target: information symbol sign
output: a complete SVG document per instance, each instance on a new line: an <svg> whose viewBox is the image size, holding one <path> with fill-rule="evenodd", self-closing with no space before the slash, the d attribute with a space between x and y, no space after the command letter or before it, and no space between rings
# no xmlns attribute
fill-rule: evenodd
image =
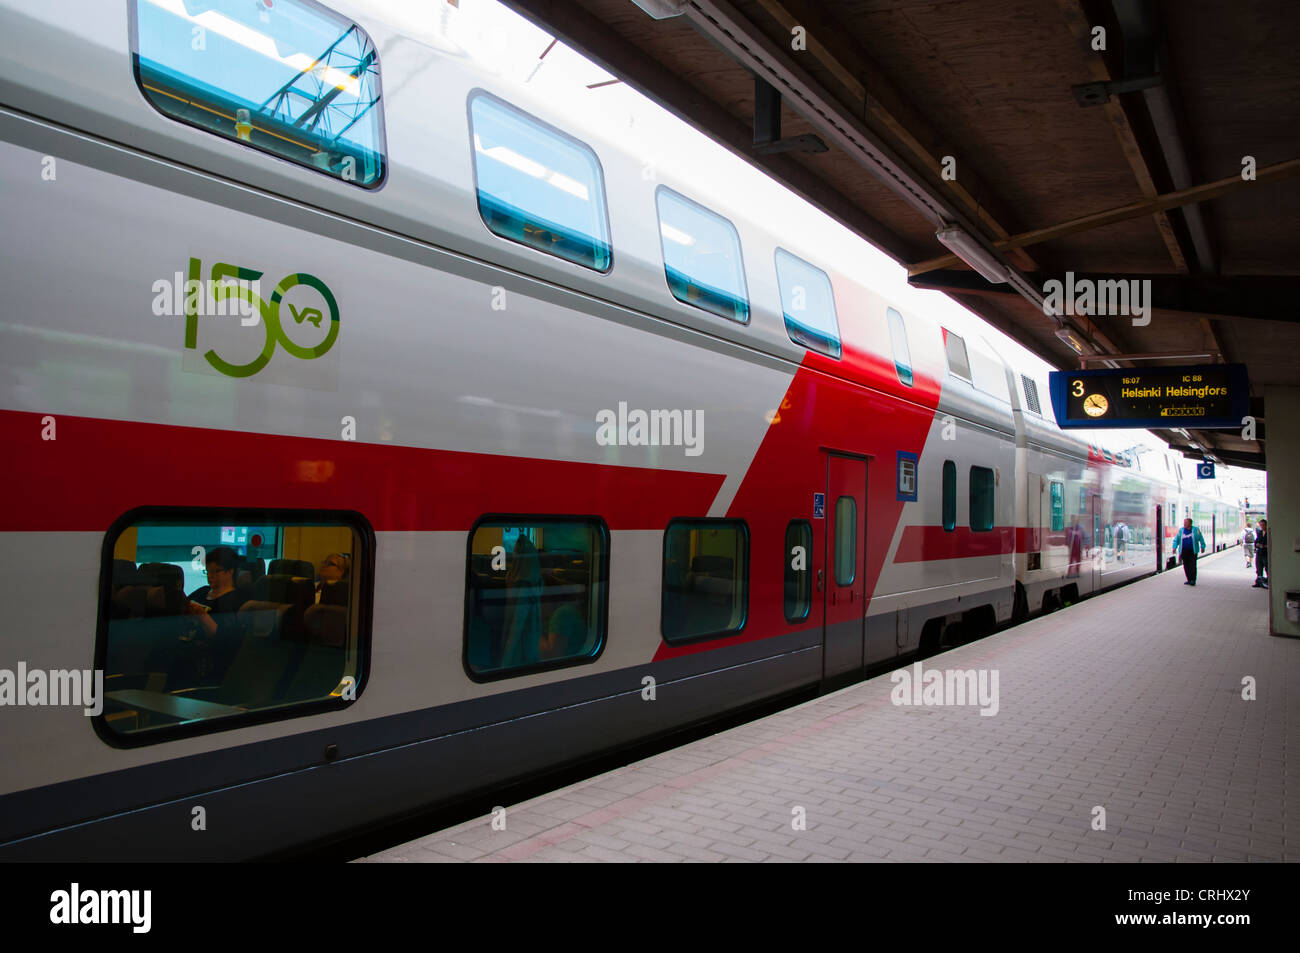
<svg viewBox="0 0 1300 953"><path fill-rule="evenodd" d="M825 501L826 497L824 493L814 493L813 515L815 519L823 519L825 511Z"/></svg>

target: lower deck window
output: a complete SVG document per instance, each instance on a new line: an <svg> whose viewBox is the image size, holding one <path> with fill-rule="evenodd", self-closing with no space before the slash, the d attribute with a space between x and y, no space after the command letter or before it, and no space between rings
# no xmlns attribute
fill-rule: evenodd
<svg viewBox="0 0 1300 953"><path fill-rule="evenodd" d="M784 615L788 622L797 622L807 618L811 605L811 572L810 563L813 545L811 524L805 520L795 520L788 524L785 537L784 602Z"/></svg>
<svg viewBox="0 0 1300 953"><path fill-rule="evenodd" d="M942 470L942 525L944 530L948 532L954 532L957 518L957 504L956 500L957 484L957 472L955 463L950 460L944 462Z"/></svg>
<svg viewBox="0 0 1300 953"><path fill-rule="evenodd" d="M604 645L608 584L608 531L601 520L581 520L523 516L485 519L471 533L468 570L465 647L466 668L473 678L489 679L593 659Z"/></svg>
<svg viewBox="0 0 1300 953"><path fill-rule="evenodd" d="M748 531L742 520L674 520L665 531L661 629L664 639L671 643L738 632L744 627L747 613Z"/></svg>
<svg viewBox="0 0 1300 953"><path fill-rule="evenodd" d="M361 676L361 595L369 552L367 531L349 519L297 518L288 512L228 512L143 516L120 529L110 538L111 563L105 568L99 665L105 673L103 727L121 739L162 740L196 728L248 720L242 716L283 712L308 704L355 698Z"/></svg>

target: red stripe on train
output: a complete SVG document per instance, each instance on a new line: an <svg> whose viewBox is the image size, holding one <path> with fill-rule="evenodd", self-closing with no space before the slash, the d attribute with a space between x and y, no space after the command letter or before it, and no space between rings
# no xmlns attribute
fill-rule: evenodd
<svg viewBox="0 0 1300 953"><path fill-rule="evenodd" d="M612 529L661 530L673 516L704 516L723 482L724 475L549 460L57 415L55 440L43 440L43 414L0 411L0 441L11 450L2 484L7 505L0 510L0 531L104 531L127 510L142 506L321 509L358 510L380 531L465 531L486 512L599 515Z"/></svg>
<svg viewBox="0 0 1300 953"><path fill-rule="evenodd" d="M894 558L895 563L913 562L1001 555L1015 552L1016 527L996 527L991 530L978 532L966 527L957 527L949 532L941 526L912 525L904 527Z"/></svg>

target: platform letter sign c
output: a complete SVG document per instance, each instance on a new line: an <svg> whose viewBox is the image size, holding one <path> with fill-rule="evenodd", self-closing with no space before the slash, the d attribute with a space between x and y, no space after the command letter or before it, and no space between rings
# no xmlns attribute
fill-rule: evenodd
<svg viewBox="0 0 1300 953"><path fill-rule="evenodd" d="M218 261L212 266L210 293L218 302L228 298L240 298L249 306L256 306L265 330L265 343L259 355L247 364L233 364L224 360L211 348L203 356L213 368L225 375L237 378L250 377L266 367L279 343L291 355L304 360L319 358L330 350L338 337L340 316L336 300L324 282L310 274L296 273L284 277L275 288L269 301L264 300L244 283L258 281L263 272ZM328 325L324 339L313 347L300 346L287 335L281 322L280 307L289 291L300 285L313 289L328 310ZM297 324L309 323L318 329L326 316L324 312L308 303L288 304L289 313ZM186 317L185 348L197 350L198 301L187 296L185 307ZM201 259L190 258L187 287L201 287ZM227 278L239 283L227 284Z"/></svg>

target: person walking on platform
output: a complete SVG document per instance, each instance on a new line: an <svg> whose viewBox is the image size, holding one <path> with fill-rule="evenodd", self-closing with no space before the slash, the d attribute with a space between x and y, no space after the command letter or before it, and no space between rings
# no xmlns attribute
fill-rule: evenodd
<svg viewBox="0 0 1300 953"><path fill-rule="evenodd" d="M1253 587L1268 589L1266 575L1270 575L1268 571L1268 541L1267 523L1266 519L1260 519L1254 541L1256 568L1256 579Z"/></svg>
<svg viewBox="0 0 1300 953"><path fill-rule="evenodd" d="M1246 568L1252 568L1252 558L1254 553L1255 531L1251 526L1250 520L1245 523L1245 529L1243 533L1243 549L1245 554Z"/></svg>
<svg viewBox="0 0 1300 953"><path fill-rule="evenodd" d="M1207 547L1199 530L1193 526L1193 520L1189 517L1184 519L1183 527L1174 539L1174 548L1180 555L1186 578L1185 585L1196 586L1198 548L1203 553Z"/></svg>

